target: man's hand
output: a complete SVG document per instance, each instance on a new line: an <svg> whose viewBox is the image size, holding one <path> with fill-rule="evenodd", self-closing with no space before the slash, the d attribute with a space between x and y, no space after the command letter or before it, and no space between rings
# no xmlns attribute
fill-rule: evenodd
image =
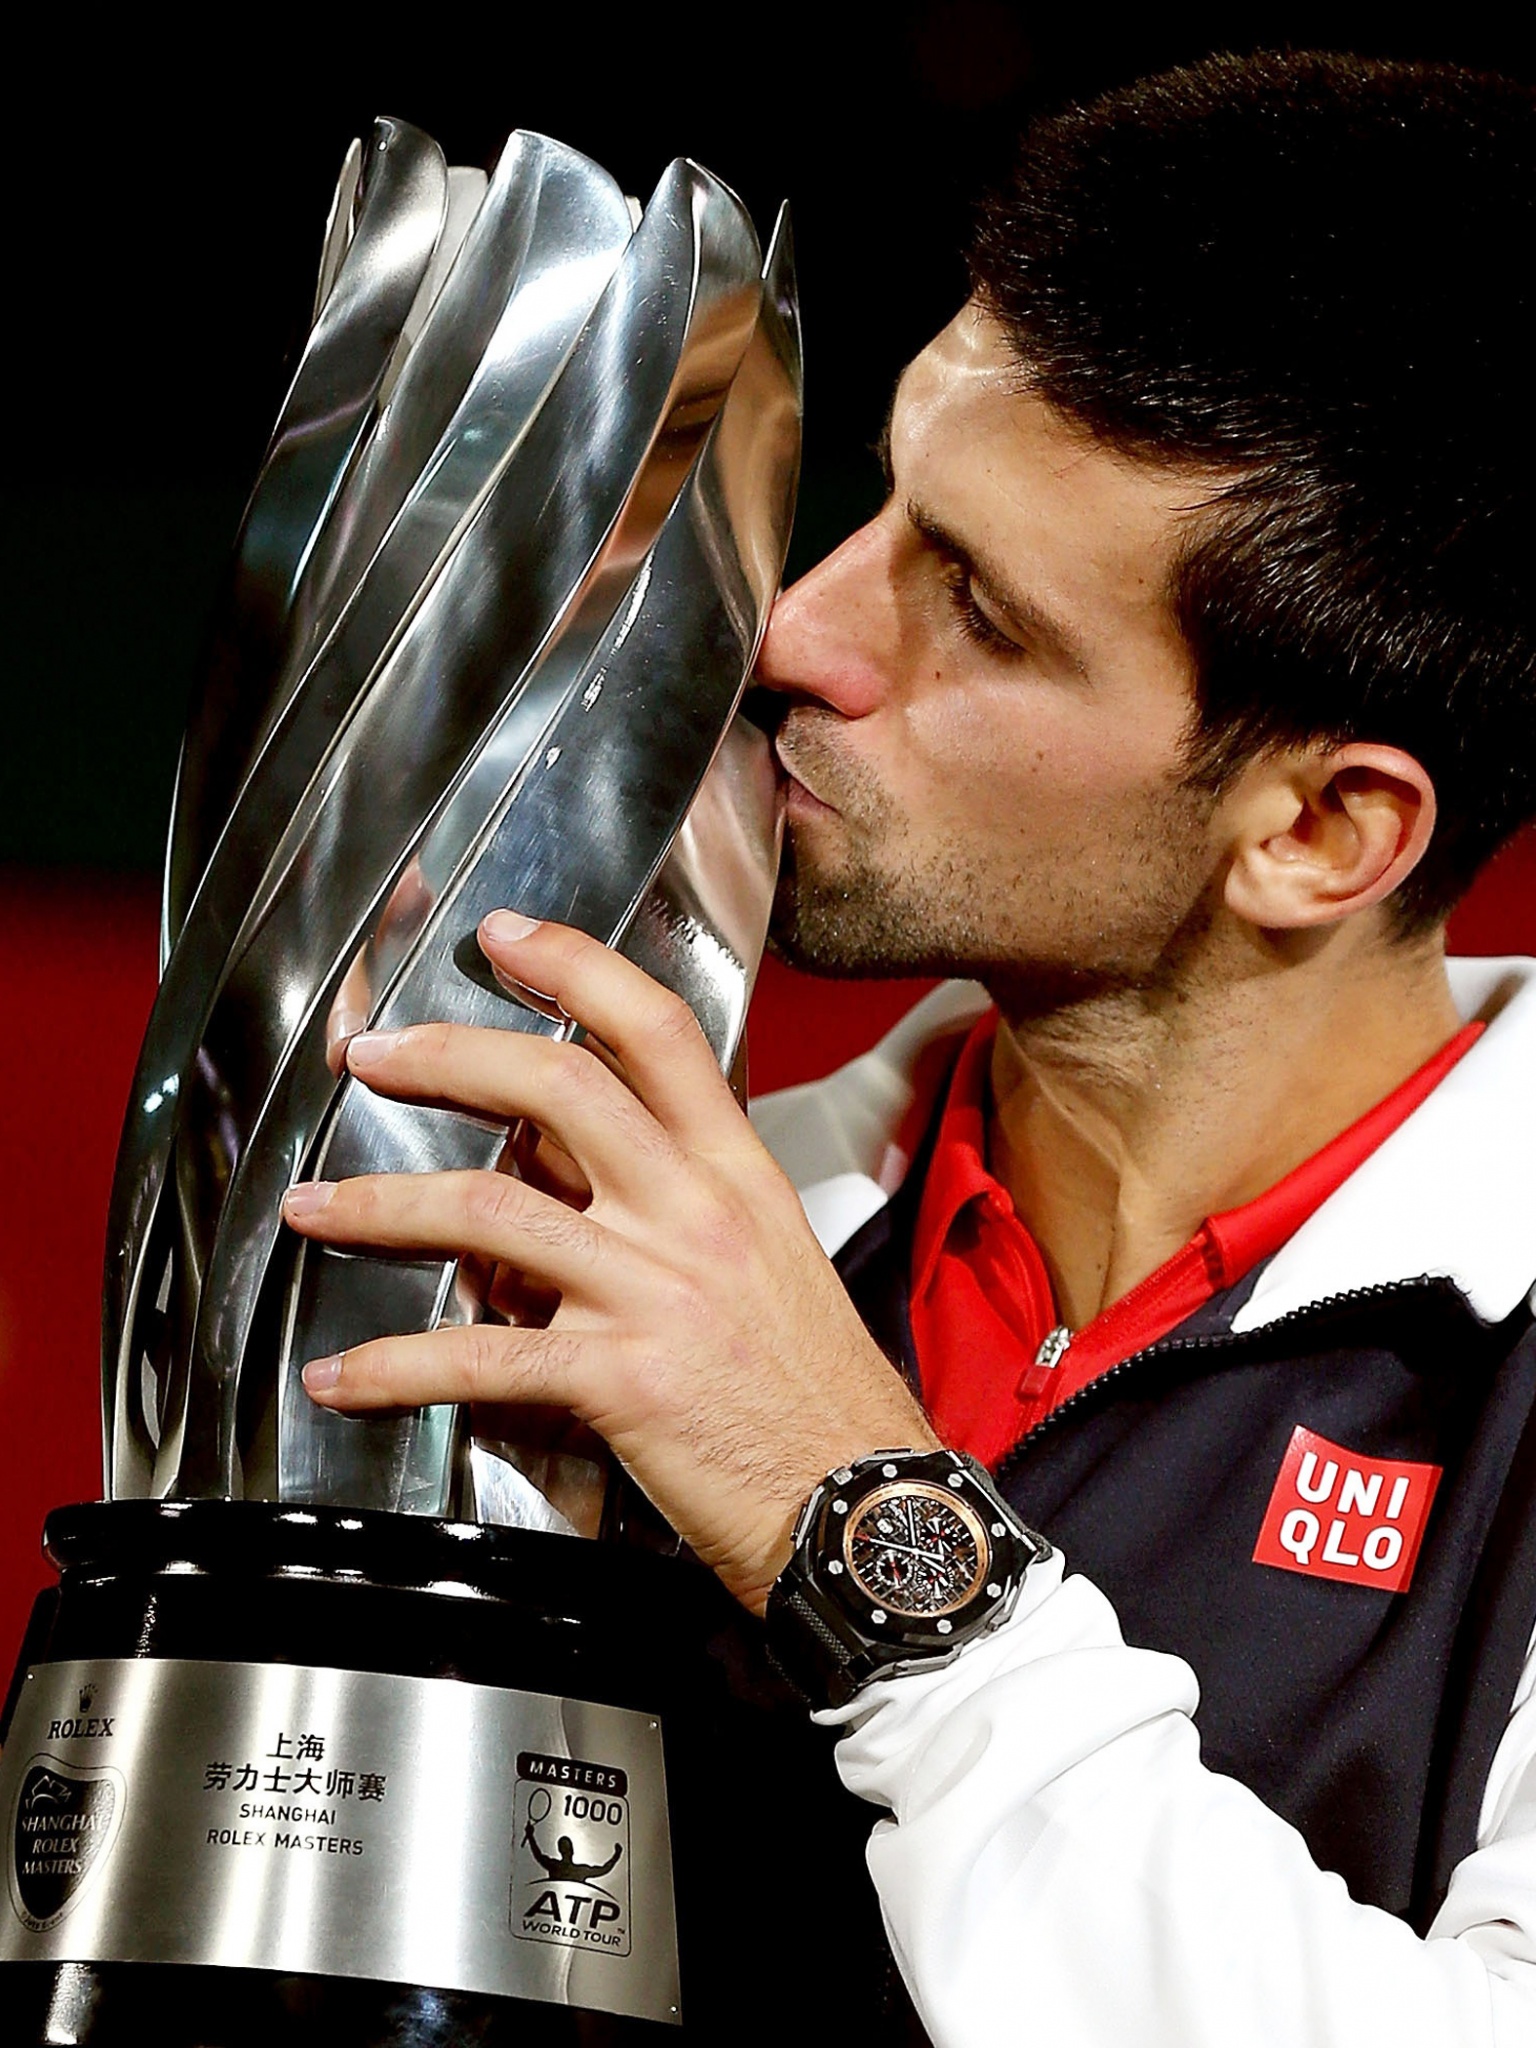
<svg viewBox="0 0 1536 2048"><path fill-rule="evenodd" d="M837 1464L879 1448L936 1445L922 1411L867 1333L808 1227L795 1192L749 1127L687 1006L617 954L571 929L498 912L481 927L481 947L500 978L551 998L608 1050L612 1064L589 1049L514 1032L433 1025L352 1039L346 1061L354 1077L381 1093L454 1105L508 1123L525 1118L575 1163L592 1194L585 1206L498 1172L379 1175L292 1189L284 1213L295 1230L326 1241L457 1255L506 1266L560 1299L547 1328L478 1326L381 1339L305 1369L310 1395L329 1408L359 1410L443 1402L560 1404L596 1430L685 1540L747 1606L758 1612L788 1555L793 1515L814 1484Z"/></svg>

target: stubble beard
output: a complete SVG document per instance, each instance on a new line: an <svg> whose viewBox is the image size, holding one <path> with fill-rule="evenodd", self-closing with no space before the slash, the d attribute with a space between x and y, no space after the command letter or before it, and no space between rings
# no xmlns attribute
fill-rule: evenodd
<svg viewBox="0 0 1536 2048"><path fill-rule="evenodd" d="M1092 872L1094 848L1079 849L1077 861L1003 879L977 857L986 848L976 842L917 845L899 809L873 779L836 762L838 819L787 833L770 934L771 949L791 964L811 973L851 978L964 977L981 981L1012 1019L1043 1018L1101 999L1175 990L1211 924L1216 896L1203 834L1216 798L1210 788L1190 778L1155 794L1114 847L1116 882L1105 903L1088 897L1078 876ZM814 742L799 749L806 766L829 766ZM834 834L843 843L833 852L825 844Z"/></svg>
<svg viewBox="0 0 1536 2048"><path fill-rule="evenodd" d="M954 967L933 965L935 955L931 911L918 915L909 878L903 875L903 823L892 800L871 776L849 763L832 761L816 739L815 728L802 725L797 730L797 757L836 774L840 828L849 846L839 857L817 862L810 850L811 835L787 826L769 937L774 952L806 972L854 978L890 978L952 972ZM917 892L925 904L931 895L949 896L950 891L926 887ZM883 860L877 862L870 850L883 848ZM943 950L947 961L955 951L951 945Z"/></svg>

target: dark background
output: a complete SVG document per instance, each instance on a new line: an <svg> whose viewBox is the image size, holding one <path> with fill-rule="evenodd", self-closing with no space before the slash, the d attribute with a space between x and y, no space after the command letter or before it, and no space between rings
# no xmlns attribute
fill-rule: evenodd
<svg viewBox="0 0 1536 2048"><path fill-rule="evenodd" d="M382 17L359 10L178 13L174 30L130 14L85 34L79 14L30 22L31 55L12 59L4 152L10 336L0 557L5 630L0 729L0 1665L9 1662L44 1507L99 1487L93 1404L101 1234L117 1121L153 984L154 889L180 732L207 613L304 324L328 199L347 141L381 111L424 126L456 162L489 164L512 126L539 128L588 152L644 197L672 153L688 152L741 190L765 235L781 196L794 207L807 345L807 454L791 574L818 557L878 501L873 443L896 372L962 298L961 244L973 194L1004 167L1029 112L1207 51L1287 45L1440 58L1536 77L1536 36L1505 7L1464 5L1424 21L1349 7L1146 10L1132 28L1088 6L1018 7L987 0L869 9L800 6L636 10L621 25L605 10L452 7ZM791 1079L865 1040L911 989L821 996L778 975L766 987L754 1035L759 1080ZM1486 950L1536 942L1518 861L1462 922L1462 941Z"/></svg>
<svg viewBox="0 0 1536 2048"><path fill-rule="evenodd" d="M1029 110L1211 50L1287 42L1461 60L1532 76L1533 29L1508 25L1518 10L1462 5L1425 29L1346 8L1144 11L1141 27L1111 29L1094 6L1012 7L988 0L852 9L792 5L637 11L620 27L609 10L459 6L413 11L410 46L391 50L380 17L350 10L203 13L207 39L138 28L55 49L56 64L13 75L9 159L13 391L5 412L5 739L0 801L0 862L155 869L199 633L304 325L327 202L346 144L377 111L401 115L437 137L453 162L490 163L511 126L537 127L586 151L644 197L671 154L688 152L738 188L766 233L781 196L794 208L807 336L807 439L803 504L792 569L813 559L875 501L872 443L896 372L964 295L958 251L974 191L1004 163Z"/></svg>

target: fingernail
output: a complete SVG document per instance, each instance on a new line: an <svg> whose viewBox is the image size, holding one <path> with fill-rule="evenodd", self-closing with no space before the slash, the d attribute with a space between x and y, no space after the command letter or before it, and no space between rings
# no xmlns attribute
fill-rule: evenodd
<svg viewBox="0 0 1536 2048"><path fill-rule="evenodd" d="M287 1191L284 1198L285 1210L289 1216L306 1217L315 1214L327 1206L333 1198L336 1184L326 1181L296 1184Z"/></svg>
<svg viewBox="0 0 1536 2048"><path fill-rule="evenodd" d="M303 1367L302 1378L306 1390L311 1393L323 1392L334 1388L342 1376L344 1353L338 1353L311 1361Z"/></svg>
<svg viewBox="0 0 1536 2048"><path fill-rule="evenodd" d="M363 1031L351 1038L347 1046L347 1064L353 1069L380 1063L396 1050L406 1036L405 1031Z"/></svg>
<svg viewBox="0 0 1536 2048"><path fill-rule="evenodd" d="M509 943L524 939L540 928L540 920L532 919L510 910L498 910L487 915L480 926L483 934L494 942Z"/></svg>

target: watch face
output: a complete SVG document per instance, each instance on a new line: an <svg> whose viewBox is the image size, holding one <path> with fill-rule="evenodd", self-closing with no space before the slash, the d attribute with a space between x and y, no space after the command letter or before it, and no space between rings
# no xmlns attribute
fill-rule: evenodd
<svg viewBox="0 0 1536 2048"><path fill-rule="evenodd" d="M851 1580L869 1600L896 1616L933 1617L950 1614L975 1598L990 1566L991 1548L984 1524L970 1504L942 1486L911 1480L899 1480L873 1490L849 1512L843 1535L843 1560Z"/></svg>

